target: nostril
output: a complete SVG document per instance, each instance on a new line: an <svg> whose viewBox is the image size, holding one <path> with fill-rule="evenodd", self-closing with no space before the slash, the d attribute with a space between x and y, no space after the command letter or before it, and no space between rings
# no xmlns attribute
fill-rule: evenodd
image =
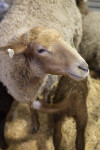
<svg viewBox="0 0 100 150"><path fill-rule="evenodd" d="M88 65L87 67L81 66L78 67L78 68L84 71L88 72Z"/></svg>

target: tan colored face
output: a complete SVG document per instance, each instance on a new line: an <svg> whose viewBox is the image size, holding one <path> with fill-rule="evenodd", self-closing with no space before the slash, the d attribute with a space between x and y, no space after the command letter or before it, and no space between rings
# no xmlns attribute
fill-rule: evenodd
<svg viewBox="0 0 100 150"><path fill-rule="evenodd" d="M79 55L77 51L73 48L66 42L63 39L57 30L53 29L52 29L38 28L40 29L35 29L35 33L34 30L31 30L31 38L30 42L26 45L23 44L23 42L1 48L0 47L1 52L3 52L9 48L13 48L16 54L17 53L21 53L25 52L28 53L28 52L37 59L42 67L45 73L59 75L68 75L72 78L76 80L80 80L85 78L88 74L89 73L88 66L84 59ZM32 32L35 35L32 36ZM26 37L27 35L27 34L25 34ZM24 38L24 34L23 36ZM29 36L29 33L28 35ZM27 37L26 38L27 40ZM32 38L33 37L35 38Z"/></svg>

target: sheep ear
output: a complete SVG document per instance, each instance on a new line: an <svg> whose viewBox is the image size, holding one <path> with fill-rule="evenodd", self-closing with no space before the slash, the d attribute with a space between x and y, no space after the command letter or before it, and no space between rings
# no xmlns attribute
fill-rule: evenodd
<svg viewBox="0 0 100 150"><path fill-rule="evenodd" d="M4 54L5 53L10 52L11 49L15 54L24 53L26 51L27 47L27 46L22 43L18 43L16 44L10 45L2 47L0 47L0 54Z"/></svg>

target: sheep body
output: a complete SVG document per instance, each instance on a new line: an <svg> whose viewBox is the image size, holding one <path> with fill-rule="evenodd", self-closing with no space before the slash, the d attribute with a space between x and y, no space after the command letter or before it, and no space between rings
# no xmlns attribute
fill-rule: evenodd
<svg viewBox="0 0 100 150"><path fill-rule="evenodd" d="M83 35L82 40L80 45L80 49L79 51L80 53L85 59L88 63L91 69L92 69L98 72L100 71L100 51L99 53L100 42L99 38L100 32L99 28L100 24L100 13L96 11L89 11L88 8L83 0L77 0L77 4L79 8L81 13L82 13L82 18L83 18L82 22L83 26Z"/></svg>
<svg viewBox="0 0 100 150"><path fill-rule="evenodd" d="M53 136L53 139L55 150L59 150L60 149L60 145L62 138L62 133L61 128L64 120L66 116L69 117L73 117L76 123L76 129L77 133L76 138L76 149L79 150L84 150L85 148L85 127L86 129L88 115L87 114L87 109L86 102L88 94L89 89L88 84L89 86L89 80L88 78L83 80L83 81L78 82L70 79L70 78L63 76L62 76L54 89L55 92L48 96L48 103L50 103L50 99L52 104L52 105L45 104L45 108L44 105L42 108L42 103L36 102L33 104L36 105L36 110L41 110L45 112L49 113L48 118L48 133L50 136L52 132ZM55 114L51 115L53 109L56 108ZM52 109L49 108L52 107Z"/></svg>
<svg viewBox="0 0 100 150"><path fill-rule="evenodd" d="M76 44L78 45L81 39L82 32L81 21L81 16L76 6L75 5L75 1L68 1L68 2L60 0L61 1L53 0L48 0L36 1L38 0L32 1L33 0L25 1L17 0L14 2L14 6L8 11L8 13L5 17L0 26L0 30L4 32L2 33L0 33L0 40L2 45L5 45L12 37L14 35L19 31L21 32L21 28L25 33L25 30L35 27L40 26L55 28L62 33L66 41L73 44L73 36L77 34L77 37L78 39ZM71 17L71 14L73 14L73 17ZM8 20L12 20L12 22L11 22ZM62 6L67 6L65 7ZM70 18L70 22L69 20Z"/></svg>
<svg viewBox="0 0 100 150"><path fill-rule="evenodd" d="M81 22L81 16L76 6L75 5L75 1L70 1L68 2L60 0L59 2L55 0L54 1L48 0L40 1L34 0L36 1L29 0L31 1L24 1L16 0L14 5L9 11L5 18L0 25L0 30L4 32L0 32L0 41L3 46L7 44L7 42L11 40L16 34L16 32L21 32L21 34L30 28L34 28L38 26L43 26L56 28L58 30L63 34L64 39L68 42L73 45L73 37L76 38L74 43L76 47L78 46L81 38L82 33ZM11 69L15 72L17 71L18 72L24 68L24 71L27 70L27 64L25 67L25 60L22 55L14 57L14 60L9 60L8 56L1 56L2 58L0 59L1 63L1 67L2 66L0 70L4 70L2 69L5 68L6 72L5 74L5 70L2 74L1 81L7 86L9 86L10 94L13 90L13 94L17 100L21 99L22 102L24 98L25 99L28 100L27 96L23 94L25 94L23 85L28 83L24 83L26 82L22 76L18 76L14 75ZM30 99L34 99L38 96L37 92L39 87L40 90L40 85L43 84L44 86L46 79L49 77L45 77L45 80L43 77L39 83L34 88L34 95L33 92L33 86L28 93L29 97L30 95ZM22 77L22 85L20 85L20 90L18 86L18 89L16 85L10 79L14 77L15 83ZM22 98L18 97L17 96L17 91L19 91L19 94L24 96ZM58 78L54 76L53 76L52 77L54 81ZM70 17L72 12L74 17ZM68 7L72 4L73 8ZM18 62L18 61L20 57L20 61L18 65ZM28 89L28 85L27 85L27 89L24 89L27 91ZM25 74L25 71L20 73ZM31 75L27 74L28 78ZM62 8L62 7L66 5L66 7ZM10 23L9 20L13 20ZM11 73L9 75L9 70ZM12 65L12 68L9 67ZM13 89L10 90L10 87ZM23 87L23 91L22 92L22 87ZM26 9L31 8L28 10ZM21 27L25 26L24 27L24 28ZM6 64L7 61L7 66ZM31 83L30 86L31 88ZM12 83L12 87L11 86Z"/></svg>
<svg viewBox="0 0 100 150"><path fill-rule="evenodd" d="M65 40L66 41L71 45L76 47L77 48L81 40L82 33L82 29L81 16L78 9L75 4L74 0L65 1L61 0L29 0L23 0L25 1L20 0L16 0L11 8L0 25L0 46L4 46L19 39L20 35L21 35L31 28L40 27L54 28L61 32ZM24 56L20 54L15 56L11 59L10 60L8 54L0 56L0 72L2 72L0 75L0 79L3 83L8 88L8 92L17 100L21 102L27 102L27 104L30 100L35 100L44 90L45 89L51 90L56 82L58 81L58 76L48 75L42 75L36 72L34 72L35 78L32 78L31 82L28 81L31 79L31 76ZM34 87L33 85L34 81L36 83ZM14 73L18 72L18 74ZM33 118L33 114L32 112L32 116ZM35 65L34 68L36 67ZM33 122L34 124L34 119Z"/></svg>
<svg viewBox="0 0 100 150"><path fill-rule="evenodd" d="M79 150L84 150L85 148L85 130L87 123L87 110L86 101L88 93L88 80L86 79L80 82L74 81L73 81L69 78L62 76L62 77L59 82L57 89L55 93L55 95L53 99L53 103L56 103L61 101L65 101L64 104L66 106L59 106L64 108L64 110L58 114L50 116L49 117L49 125L48 123L49 128L49 132L53 130L53 140L55 148L55 150L56 150L60 149L60 145L62 137L62 134L61 129L62 123L66 116L67 114L67 117L73 117L76 122L76 127L77 133L76 140L75 145L76 143L76 149Z"/></svg>
<svg viewBox="0 0 100 150"><path fill-rule="evenodd" d="M92 69L98 72L99 70L100 72L100 27L99 29L100 25L100 13L95 11L91 11L88 13L89 14L85 16L83 20L83 36L80 46L80 52L81 54L85 59L88 63L91 69Z"/></svg>

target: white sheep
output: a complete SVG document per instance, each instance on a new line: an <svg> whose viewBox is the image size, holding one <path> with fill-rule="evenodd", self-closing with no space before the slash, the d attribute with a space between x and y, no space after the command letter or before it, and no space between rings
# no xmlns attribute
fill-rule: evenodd
<svg viewBox="0 0 100 150"><path fill-rule="evenodd" d="M88 63L90 67L90 68L99 73L100 73L100 12L93 11L89 11L89 13L84 17L83 22L83 36L80 46L80 52L81 54L85 59Z"/></svg>
<svg viewBox="0 0 100 150"><path fill-rule="evenodd" d="M26 0L22 1L20 0L16 0L13 6L9 11L5 18L0 25L0 40L1 46L0 50L2 54L0 57L0 80L7 88L10 94L17 100L21 102L27 102L30 108L32 115L35 113L32 107L32 102L42 93L45 88L50 90L55 82L58 78L58 76L48 75L48 74L64 75L68 75L76 79L81 79L85 78L88 74L88 66L81 56L76 52L74 48L69 45L78 47L81 40L82 33L81 22L81 16L75 4L74 0L67 1L59 0L60 1L54 0L40 0L42 1L34 0ZM15 54L11 60L8 55L7 51L9 48L14 50ZM32 121L35 127L35 131L37 128L37 119L32 117ZM62 33L62 36L58 33Z"/></svg>

